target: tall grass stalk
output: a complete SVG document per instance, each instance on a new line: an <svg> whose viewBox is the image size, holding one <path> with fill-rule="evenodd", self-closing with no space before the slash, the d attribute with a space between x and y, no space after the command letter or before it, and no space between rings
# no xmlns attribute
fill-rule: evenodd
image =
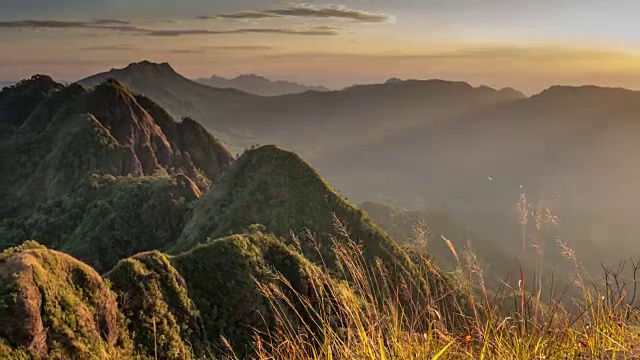
<svg viewBox="0 0 640 360"><path fill-rule="evenodd" d="M640 359L640 311L632 305L638 283L635 277L640 265L633 264L634 281L624 283L625 289L616 289L612 271L604 282L587 284L573 251L566 243L560 243L564 255L576 265L576 282L557 292L552 276L549 284L544 284L540 273L533 273L530 290L525 281L525 271L521 270L520 285L516 290L505 282L502 288L494 292L486 288L483 271L468 244L464 252L464 262L452 242L443 237L457 261L457 269L448 280L462 296L445 307L436 292L428 295L427 301L405 303L408 285L394 282L393 273L380 262L367 262L358 243L348 238L348 232L340 228L341 238L333 241L333 249L344 277L351 280L347 283L320 271L313 279L312 294L299 294L290 284L285 287L259 284L276 315L278 327L269 334L256 334L256 357L261 360L274 359L561 359ZM544 222L553 219L541 200L535 215L536 229L534 244L542 257L539 233ZM434 261L424 254L407 254L416 259L422 276L428 280L434 277ZM582 294L580 298L566 299L570 286L578 286ZM542 289L546 285L550 290L548 299L542 299ZM515 306L508 306L509 299L518 300ZM273 273L285 285L286 278ZM620 279L621 270L614 273ZM540 265L535 272L542 271Z"/></svg>

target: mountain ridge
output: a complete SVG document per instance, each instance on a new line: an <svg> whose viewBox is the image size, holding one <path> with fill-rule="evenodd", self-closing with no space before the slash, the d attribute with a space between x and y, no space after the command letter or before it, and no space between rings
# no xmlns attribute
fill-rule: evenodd
<svg viewBox="0 0 640 360"><path fill-rule="evenodd" d="M262 76L254 74L242 74L232 78L227 78L214 75L209 78L199 78L194 81L217 88L231 88L243 91L249 93L262 96L276 96L289 94L302 93L308 91L324 92L330 90L323 86L310 86L290 81L278 80L274 81Z"/></svg>
<svg viewBox="0 0 640 360"><path fill-rule="evenodd" d="M2 149L8 156L2 158L2 166L8 176L2 178L2 210L6 220L0 224L2 247L16 245L25 240L36 238L44 244L74 255L100 271L106 271L120 259L136 252L162 247L173 240L181 228L188 205L208 190L234 158L226 148L199 124L187 117L179 123L149 99L136 95L115 80L110 79L88 91L76 83L65 87L44 88L42 94L27 92L17 97L14 92L0 93L0 104L5 100L4 95L28 105L31 98L45 99L33 107L30 115L20 116L22 124L2 141ZM20 86L34 86L27 81Z"/></svg>

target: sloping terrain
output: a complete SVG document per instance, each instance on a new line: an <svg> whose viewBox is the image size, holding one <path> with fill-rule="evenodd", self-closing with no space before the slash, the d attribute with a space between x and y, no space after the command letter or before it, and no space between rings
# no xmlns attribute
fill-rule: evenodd
<svg viewBox="0 0 640 360"><path fill-rule="evenodd" d="M407 210L382 202L367 201L362 204L360 208L369 215L374 222L387 231L411 253L416 252L428 255L445 270L454 271L458 265L458 260L442 236L451 242L463 266L469 266L465 253L469 250L478 261L478 266L484 268L487 281L491 281L493 285L500 286L502 280L511 275L516 274L519 270L519 266L529 266L533 264L523 253L506 251L500 244L491 239L484 238L468 230L449 214L423 210Z"/></svg>
<svg viewBox="0 0 640 360"><path fill-rule="evenodd" d="M226 171L215 187L198 202L177 244L177 249L188 249L211 238L216 238L240 232L252 224L263 224L268 231L279 236L289 236L291 233L300 238L306 238L309 232L319 242L324 255L330 254L330 238L335 232L334 216L344 223L354 241L363 243L365 253L369 253L371 257L377 256L394 264L405 271L410 271L410 265L393 240L368 219L360 210L350 204L330 187L315 170L295 154L272 146L265 146L246 152Z"/></svg>
<svg viewBox="0 0 640 360"><path fill-rule="evenodd" d="M395 283L403 283L413 290L417 298L425 297L429 293L442 295L438 298L442 306L447 306L457 294L443 272L434 265L427 277L422 276L413 262L397 243L369 219L365 214L334 191L315 170L294 153L270 145L246 151L223 175L213 188L196 203L181 235L175 245L168 248L171 253L186 250L205 241L240 232L253 224L265 225L266 231L282 238L283 242L299 248L305 257L335 274L342 266L336 262L334 241L344 243L353 241L359 246L366 268L375 269L379 264L385 268Z"/></svg>
<svg viewBox="0 0 640 360"><path fill-rule="evenodd" d="M384 84L360 85L338 91L319 93L313 92L264 98L225 95L221 98L207 95L199 97L198 103L208 108L207 112L183 111L182 116L192 115L211 130L225 129L224 139L235 151L260 143L273 143L298 152L341 192L358 202L375 199L414 208L440 209L453 215L469 228L485 237L505 239L514 235L510 228L513 206L522 190L535 199L544 191L545 197L565 217L575 213L600 214L597 224L607 227L623 226L629 233L633 220L627 215L636 209L640 199L629 196L640 178L637 142L640 98L637 91L586 86L582 87L556 86L528 98L513 89L497 90L482 86L474 87L466 83L435 80L425 81L392 79ZM577 238L581 233L565 224L564 238ZM113 73L125 77L142 65L135 64ZM151 82L153 77L134 77L138 87ZM145 68L166 69L168 65L143 63ZM213 121L205 115L218 112L226 114ZM601 233L600 225L593 225L592 233ZM172 87L169 81L164 81L166 89ZM500 229L490 226L501 223ZM592 236L591 241L603 241Z"/></svg>
<svg viewBox="0 0 640 360"><path fill-rule="evenodd" d="M236 128L229 123L230 119L229 114L239 108L243 107L257 99L257 96L232 89L217 89L190 80L177 73L168 63L158 64L145 61L132 64L122 69L114 69L81 80L77 83L89 88L96 86L109 79L114 79L131 89L134 93L146 96L158 104L176 119L190 117L203 124L226 141L236 137L243 137L243 129ZM210 127L207 125L216 123L217 127Z"/></svg>
<svg viewBox="0 0 640 360"><path fill-rule="evenodd" d="M23 123L37 105L49 97L53 93L63 87L48 76L40 75L35 75L31 79L25 80L13 85L1 89L0 94L0 134L3 137L11 133L15 128Z"/></svg>
<svg viewBox="0 0 640 360"><path fill-rule="evenodd" d="M102 279L94 270L69 256L30 242L0 253L0 316L3 326L0 330L0 356L33 356L39 358L72 358L87 359L93 356L106 356L112 358L127 358L133 356L154 357L165 359L186 359L234 353L243 356L251 354L256 333L265 334L276 326L274 308L260 286L277 287L284 293L293 291L314 302L313 278L321 272L302 256L283 244L276 238L253 229L249 233L216 240L175 256L168 256L157 251L144 253L123 260ZM298 304L292 303L279 309L291 314L292 322Z"/></svg>
<svg viewBox="0 0 640 360"><path fill-rule="evenodd" d="M87 359L93 356L125 357L131 354L131 344L128 333L124 329L124 320L118 311L115 296L93 269L65 254L45 249L32 244L27 243L19 247L8 249L0 253L0 346L0 356L6 358L8 352L15 358L29 358L28 355L38 358L48 358L63 359L68 358Z"/></svg>
<svg viewBox="0 0 640 360"><path fill-rule="evenodd" d="M187 119L178 123L156 104L144 97L136 96L116 81L110 80L88 91L76 84L65 87L53 85L44 77L34 77L1 94L0 102L31 104L40 99L45 99L32 107L31 113L13 114L13 131L2 139L3 158L2 199L3 220L0 227L3 247L13 246L25 240L36 238L45 245L70 253L101 271L108 271L118 260L141 251L160 248L174 240L181 231L188 204L202 195L233 160L233 156L211 135L193 120Z"/></svg>

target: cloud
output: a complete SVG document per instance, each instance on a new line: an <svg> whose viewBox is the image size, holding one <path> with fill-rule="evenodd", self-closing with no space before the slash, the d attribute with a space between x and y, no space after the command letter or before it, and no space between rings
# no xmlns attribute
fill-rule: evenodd
<svg viewBox="0 0 640 360"><path fill-rule="evenodd" d="M244 29L224 30L211 30L197 29L175 30L149 30L143 33L144 35L162 37L172 37L188 35L217 35L240 34L269 34L288 35L311 36L332 36L339 35L339 32L335 30L321 29L297 29L275 28L242 28Z"/></svg>
<svg viewBox="0 0 640 360"><path fill-rule="evenodd" d="M272 50L277 49L276 47L263 45L238 45L236 46L212 46L204 47L203 49L221 50L244 51L259 51Z"/></svg>
<svg viewBox="0 0 640 360"><path fill-rule="evenodd" d="M103 19L99 19L88 21L58 20L26 20L4 21L0 21L0 29L31 29L35 30L50 29L95 29L124 32L141 32L145 30L130 24L132 23L123 20Z"/></svg>
<svg viewBox="0 0 640 360"><path fill-rule="evenodd" d="M87 51L132 51L136 49L134 47L130 45L123 44L121 45L117 45L97 46L93 46L80 48L80 50Z"/></svg>
<svg viewBox="0 0 640 360"><path fill-rule="evenodd" d="M243 11L237 13L229 14L225 14L210 16L200 16L196 19L205 20L221 19L244 20L254 20L281 17L278 15L267 12L257 11Z"/></svg>
<svg viewBox="0 0 640 360"><path fill-rule="evenodd" d="M126 20L114 19L105 19L100 18L92 20L94 21L91 22L98 25L131 25L131 21Z"/></svg>
<svg viewBox="0 0 640 360"><path fill-rule="evenodd" d="M253 20L283 17L300 17L329 19L343 19L366 23L383 23L391 21L395 18L389 14L375 13L354 9L339 5L323 5L325 6L306 4L299 4L276 9L253 11L245 11L228 14L221 14L210 16L201 16L197 18L203 20L220 19L243 20Z"/></svg>
<svg viewBox="0 0 640 360"><path fill-rule="evenodd" d="M28 20L0 21L0 29L29 29L33 30L56 29L73 30L71 29L90 30L100 30L134 34L138 35L160 37L173 37L189 35L216 35L239 34L271 34L288 35L311 36L332 36L339 35L338 28L321 27L302 29L280 28L245 28L229 30L185 29L152 29L135 26L130 22L125 20L101 19L88 21L58 20Z"/></svg>
<svg viewBox="0 0 640 360"><path fill-rule="evenodd" d="M204 53L204 50L200 49L175 49L169 51L170 53L179 54L200 54Z"/></svg>
<svg viewBox="0 0 640 360"><path fill-rule="evenodd" d="M320 26L316 26L312 27L312 29L317 30L334 31L338 32L343 30L344 29L339 27L333 26L322 25Z"/></svg>

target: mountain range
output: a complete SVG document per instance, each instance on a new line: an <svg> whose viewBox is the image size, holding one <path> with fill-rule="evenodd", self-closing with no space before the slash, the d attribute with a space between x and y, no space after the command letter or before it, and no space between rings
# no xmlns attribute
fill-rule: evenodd
<svg viewBox="0 0 640 360"><path fill-rule="evenodd" d="M568 221L561 223L563 237L598 244L634 232L637 226L631 214L638 210L640 199L633 190L640 179L637 137L640 130L640 91L590 86L555 86L529 97L511 88L500 89L442 80L410 80L392 79L382 84L356 85L340 91L318 92L262 97L230 89L214 89L191 81L176 73L169 65L143 62L85 79L80 83L91 86L111 76L163 106L176 118L191 116L217 135L232 152L238 153L257 144L272 143L295 151L308 161L345 196L357 202L376 199L407 207L428 209L453 215L474 233L511 242L517 248L518 227L513 208L522 192L533 202L541 200Z"/></svg>
<svg viewBox="0 0 640 360"><path fill-rule="evenodd" d="M308 91L326 92L330 90L323 86L309 86L293 82L278 80L280 81L273 81L265 77L253 74L244 74L233 78L228 78L220 77L215 75L209 78L200 78L194 81L202 84L218 88L231 88L243 91L249 93L262 96L276 96L290 94L302 93Z"/></svg>
<svg viewBox="0 0 640 360"><path fill-rule="evenodd" d="M8 176L2 178L0 240L0 356L48 358L87 358L97 353L114 358L137 356L176 359L224 355L224 348L243 355L252 353L256 333L267 334L277 326L277 317L257 282L283 292L295 290L309 301L328 302L335 294L318 295L311 282L318 273L338 283L351 280L337 260L337 244L356 243L368 268L389 269L384 273L395 282L406 284L413 292L398 298L435 296L441 306L452 306L461 296L447 276L434 264L425 278L396 241L338 193L311 166L294 153L272 145L251 148L237 158L197 122L187 117L178 121L150 98L137 94L114 78L87 89L80 84L62 85L43 75L38 75L0 92L1 151L8 156L2 158L2 168ZM292 317L300 304L292 303L284 311ZM321 332L308 326L314 320L310 317L304 329ZM276 270L283 278L274 277Z"/></svg>
<svg viewBox="0 0 640 360"><path fill-rule="evenodd" d="M573 146L578 139L584 139L583 145L589 142L589 127L603 127L626 135L635 128L628 120L637 116L638 92L620 89L557 86L529 98L511 88L496 90L485 86L473 87L465 82L402 80L379 84L354 86L341 91L319 93L313 92L264 98L232 90L211 89L189 81L173 71L169 65L144 62L82 80L81 84L92 85L108 77L112 77L161 104L175 117L191 116L219 135L234 152L258 143L275 143L298 152L357 200L366 201L369 196L356 192L361 189L370 194L386 192L380 186L364 189L353 187L354 181L343 179L336 158L350 167L354 160L346 161L352 148L355 156L383 151L382 156L396 159L393 165L403 165L400 173L391 171L400 181L424 182L424 176L414 176L410 180L402 173L428 168L439 161L443 161L456 169L438 172L448 179L456 172L456 178L466 181L470 178L485 179L494 170L489 167L481 175L464 164L449 161L441 153L454 154L449 147L451 142L462 143L482 141L487 143L455 148L460 157L476 164L492 163L490 159L475 159L479 156L492 156L496 149L488 144L522 145L520 155L521 164L539 162L534 167L541 167L539 173L550 171L555 156L579 156L586 153ZM364 170L360 173L367 177L376 169L365 160L355 163ZM567 130L578 133L576 141L563 141ZM536 148L545 153L543 161L531 159ZM416 188L413 184L408 192L398 197L415 198ZM499 153L499 157L515 156L513 151ZM476 127L491 136L476 136ZM618 145L608 151L622 151L622 143ZM516 190L521 182L509 180ZM443 192L436 186L434 192L444 195L451 192ZM427 195L418 197L426 202ZM500 159L494 163L505 163Z"/></svg>
<svg viewBox="0 0 640 360"><path fill-rule="evenodd" d="M36 75L0 92L0 166L4 174L0 187L0 357L29 358L88 358L97 353L116 359L136 356L178 359L225 355L224 349L249 356L260 342L256 334L271 334L282 318L297 319L302 305L330 306L339 294L316 288L318 276L340 288L355 286L357 277L338 256L346 249L359 255L372 280L401 284L406 292L393 295L395 306L422 304L426 298L437 299L424 322L452 307L462 311L466 295L449 272L464 263L476 272L486 271L489 286L501 287L504 274L523 266L564 273L575 263L563 264L565 254L548 250L559 239L578 239L577 253L587 257L581 264L587 272L600 266L599 262L640 255L630 234L637 233L637 185L640 179L640 92L621 89L556 86L529 97L513 89L496 89L452 81L391 79L385 83L353 86L342 90L267 96L199 84L177 73L170 65L145 61L96 75L66 86L45 75ZM273 308L262 286L282 294L296 292L298 300ZM314 314L305 314L303 322L290 325L319 336L327 329L314 327ZM365 309L386 291L384 285L366 297L353 300ZM428 258L426 272L418 266L422 257ZM559 274L557 283L571 283L569 278ZM477 258L487 265L486 270L474 266ZM544 262L535 256L545 251ZM363 204L355 207L348 198Z"/></svg>

